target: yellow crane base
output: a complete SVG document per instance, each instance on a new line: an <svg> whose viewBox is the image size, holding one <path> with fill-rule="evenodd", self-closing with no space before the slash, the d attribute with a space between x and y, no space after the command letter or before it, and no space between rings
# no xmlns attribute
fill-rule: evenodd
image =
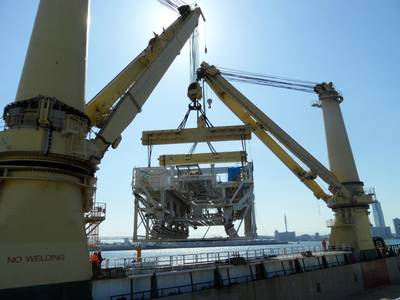
<svg viewBox="0 0 400 300"><path fill-rule="evenodd" d="M368 216L368 207L363 207L352 207L334 208L335 220L331 230L330 241L330 246L349 246L356 250L362 251L374 249L373 241L371 237L371 227Z"/></svg>

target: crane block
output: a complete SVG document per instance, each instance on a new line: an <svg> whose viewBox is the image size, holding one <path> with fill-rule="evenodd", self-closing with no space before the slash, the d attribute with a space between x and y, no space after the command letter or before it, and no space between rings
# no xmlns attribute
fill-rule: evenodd
<svg viewBox="0 0 400 300"><path fill-rule="evenodd" d="M236 126L222 126L218 127L196 128L191 128L167 130L147 131L142 131L142 145L152 145L173 144L188 143L203 142L224 141L247 140L251 139L251 128L247 126L240 125Z"/></svg>

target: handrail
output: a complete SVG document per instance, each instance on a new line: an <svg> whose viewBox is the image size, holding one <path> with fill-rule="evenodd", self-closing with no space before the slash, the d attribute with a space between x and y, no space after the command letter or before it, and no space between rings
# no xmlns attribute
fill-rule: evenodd
<svg viewBox="0 0 400 300"><path fill-rule="evenodd" d="M202 253L178 255L142 257L141 261L137 261L132 257L119 258L111 260L107 258L103 267L108 268L117 267L121 267L125 269L129 269L146 270L150 269L154 270L167 269L181 269L185 267L192 266L190 267L203 266L209 264L222 263L226 263L230 264L232 260L239 257L248 260L253 260L278 257L279 258L293 256L307 252L318 253L324 252L324 249L320 246L293 246L295 247L275 248L268 248L248 250L231 251ZM343 246L334 248L335 251L351 251L350 247Z"/></svg>
<svg viewBox="0 0 400 300"><path fill-rule="evenodd" d="M230 286L235 284L242 283L290 275L298 273L320 270L327 268L337 267L360 262L372 259L370 258L361 256L356 258L350 253L341 254L345 257L339 261L338 256L341 253L332 254L336 257L336 261L327 261L326 264L320 262L320 256L316 256L317 260L307 264L302 264L299 269L289 265L288 268L282 263L282 269L272 270L266 270L265 276L259 276L250 274L225 278L221 278L222 282L222 286ZM141 290L136 290L129 293L120 294L111 296L111 299L115 300L124 297L131 297L131 299L149 299L153 293L160 297L167 297L173 295L188 293L216 287L217 284L215 280L207 280L209 281L193 282L189 284L170 286L161 288ZM390 245L383 247L377 251L378 256L374 259L380 259L383 257L387 257L400 256L400 244L395 245ZM308 248L306 247L297 247L300 248Z"/></svg>

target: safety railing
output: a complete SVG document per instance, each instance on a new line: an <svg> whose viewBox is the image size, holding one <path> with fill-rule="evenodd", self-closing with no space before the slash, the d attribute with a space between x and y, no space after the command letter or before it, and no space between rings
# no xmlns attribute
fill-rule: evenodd
<svg viewBox="0 0 400 300"><path fill-rule="evenodd" d="M150 289L140 290L141 291L133 290L129 293L114 295L110 297L112 300L123 299L144 299L159 298L188 293L219 287L226 287L238 284L259 280L291 275L298 273L308 272L347 265L373 259L380 259L384 257L400 256L400 245L390 245L383 248L377 252L378 255L373 258L366 258L362 256L356 258L353 253L348 253L344 255L340 253L331 253L330 256L336 258L335 260L326 261L322 263L324 256L318 256L318 260L313 260L311 264L302 264L298 267L288 264L290 265L281 264L281 269L271 271L265 268L265 273L262 275L254 273L238 276L229 276L229 272L227 273L228 277L216 279L215 276L210 278L212 280L197 282L193 282L189 284L177 285L172 285L167 287L159 288L156 285ZM302 250L306 248L310 249L315 247L297 247L297 249L302 248ZM349 248L345 247L339 251L347 250ZM293 254L297 250L293 249ZM340 260L339 257L345 258Z"/></svg>
<svg viewBox="0 0 400 300"><path fill-rule="evenodd" d="M179 255L162 256L142 257L140 261L136 261L136 259L132 257L121 258L108 260L102 266L108 268L118 267L126 269L146 270L147 269L162 269L166 268L171 269L181 269L185 267L201 266L203 265L219 263L232 264L238 264L242 262L260 259L269 259L277 257L286 257L295 256L301 254L305 256L325 251L321 246L293 246L295 247L255 249L251 250L231 251L214 252ZM351 251L350 247L346 247L336 247L334 251Z"/></svg>
<svg viewBox="0 0 400 300"><path fill-rule="evenodd" d="M231 286L237 284L246 283L257 280L284 276L293 274L318 270L326 268L336 267L347 264L347 261L339 261L335 262L331 262L324 266L320 263L304 266L299 269L285 267L282 263L282 270L268 271L265 272L265 277L261 278L255 274L236 276L225 278L221 278L219 283L219 285L215 279L207 281L204 281L181 285L174 285L167 287L148 290L137 291L130 293L115 295L111 297L112 300L123 299L144 299L159 298L199 291L206 289L214 288L218 286L223 287Z"/></svg>

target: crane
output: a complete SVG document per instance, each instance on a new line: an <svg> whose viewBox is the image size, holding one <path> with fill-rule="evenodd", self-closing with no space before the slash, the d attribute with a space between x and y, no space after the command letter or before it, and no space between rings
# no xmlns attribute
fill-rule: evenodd
<svg viewBox="0 0 400 300"><path fill-rule="evenodd" d="M93 157L95 161L99 161L109 147L116 148L121 140L120 136L123 131L133 120L139 112L153 90L177 55L196 27L200 16L205 20L200 8L196 8L192 11L188 5L179 7L179 11L181 15L175 22L160 34L151 39L145 50L141 53L105 87L92 99L88 103L85 108L85 112L94 126L100 128L99 132L96 134L96 138L92 141L96 149Z"/></svg>
<svg viewBox="0 0 400 300"><path fill-rule="evenodd" d="M372 201L372 195L364 192L362 183L359 179L339 106L342 99L331 83L316 84L310 91L309 84L302 86L301 90L316 92L319 96L320 104L323 110L330 165L330 171L281 128L228 81L216 67L203 62L197 72L197 81L204 80L219 98L243 123L251 128L253 132L291 171L302 182L311 190L317 199L322 199L335 214L335 221L332 227L330 239L331 245L343 245L350 246L357 250L366 251L373 249L373 244L368 216L368 208ZM198 101L200 84L191 84L188 89L188 94L192 101ZM327 193L316 181L317 177L329 185ZM293 88L293 85L280 81L279 87ZM299 159L309 170L305 170L295 159ZM239 80L252 80L246 74L247 79L243 77ZM274 82L268 79L263 83ZM227 76L233 76L232 72Z"/></svg>
<svg viewBox="0 0 400 300"><path fill-rule="evenodd" d="M192 8L187 5L176 7L180 15L174 23L150 40L146 48L115 78L90 101L85 105L84 96L88 6L88 0L41 0L38 10L15 101L5 107L3 117L6 127L0 134L0 177L2 192L0 196L0 258L0 298L15 298L28 299L32 295L37 295L37 299L52 298L54 294L64 299L90 299L90 281L92 274L88 257L87 239L85 234L84 213L89 211L93 204L96 187L96 172L105 152L111 147L116 148L121 140L121 133L133 120L197 26L202 13L199 7ZM89 133L96 130L93 139Z"/></svg>

